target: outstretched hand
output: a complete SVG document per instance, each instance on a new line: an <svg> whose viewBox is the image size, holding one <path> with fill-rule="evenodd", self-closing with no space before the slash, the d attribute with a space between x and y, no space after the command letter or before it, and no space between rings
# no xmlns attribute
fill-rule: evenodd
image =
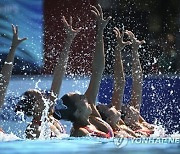
<svg viewBox="0 0 180 154"><path fill-rule="evenodd" d="M124 42L123 39L124 35L124 31L122 31L122 34L117 27L114 27L114 30L113 30L116 36L118 42L118 46L120 49L121 51L126 45L130 45L132 43L130 41Z"/></svg>
<svg viewBox="0 0 180 154"><path fill-rule="evenodd" d="M145 43L145 40L139 41L131 31L127 31L124 33L128 34L129 38L130 39L132 43L132 47L134 48L138 48L143 44Z"/></svg>
<svg viewBox="0 0 180 154"><path fill-rule="evenodd" d="M63 15L62 20L64 24L67 35L67 38L72 39L74 39L76 35L81 29L82 28L74 29L72 27L72 16L70 16L69 23L67 21Z"/></svg>
<svg viewBox="0 0 180 154"><path fill-rule="evenodd" d="M28 38L21 38L23 39L18 38L18 26L16 26L12 25L13 36L12 45L13 47L17 47L20 43L27 39Z"/></svg>
<svg viewBox="0 0 180 154"><path fill-rule="evenodd" d="M110 16L105 20L103 17L103 12L101 6L100 7L99 3L97 7L93 6L91 6L91 12L95 15L97 19L98 27L104 29L107 24L112 17Z"/></svg>

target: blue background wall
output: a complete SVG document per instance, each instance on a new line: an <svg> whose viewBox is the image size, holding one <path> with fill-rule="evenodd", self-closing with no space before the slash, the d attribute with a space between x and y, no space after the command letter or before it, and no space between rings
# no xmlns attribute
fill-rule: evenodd
<svg viewBox="0 0 180 154"><path fill-rule="evenodd" d="M29 40L24 41L18 48L16 52L15 59L15 64L16 64L13 70L15 72L19 74L21 74L25 72L38 72L39 74L39 71L43 64L43 9L43 0L1 0L0 3L0 56L1 62L0 60L0 65L2 65L5 58L9 50L11 44L12 36L12 31L11 24L18 25L19 29L19 36L20 38L25 37L29 38L27 39Z"/></svg>

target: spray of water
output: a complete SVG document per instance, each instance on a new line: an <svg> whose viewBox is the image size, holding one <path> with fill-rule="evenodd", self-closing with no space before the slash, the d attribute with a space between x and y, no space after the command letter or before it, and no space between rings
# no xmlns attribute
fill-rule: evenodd
<svg viewBox="0 0 180 154"><path fill-rule="evenodd" d="M20 138L15 135L11 133L12 134L6 134L2 132L0 132L0 141L11 141L20 140Z"/></svg>
<svg viewBox="0 0 180 154"><path fill-rule="evenodd" d="M45 109L43 111L41 119L42 123L41 122L41 127L39 127L41 133L40 134L39 139L49 139L51 135L50 125L48 121L48 115L49 107L50 103L48 99L43 98L44 103L45 107Z"/></svg>

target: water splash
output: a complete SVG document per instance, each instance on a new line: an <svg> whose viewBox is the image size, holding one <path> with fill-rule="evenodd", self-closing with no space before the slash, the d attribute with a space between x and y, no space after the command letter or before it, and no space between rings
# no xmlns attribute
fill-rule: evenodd
<svg viewBox="0 0 180 154"><path fill-rule="evenodd" d="M20 111L17 111L16 114L20 119L20 122L25 121L25 117L24 112Z"/></svg>
<svg viewBox="0 0 180 154"><path fill-rule="evenodd" d="M45 107L45 109L43 111L41 119L42 123L41 122L41 127L39 127L40 131L40 134L39 139L49 139L51 135L51 131L49 122L48 121L48 113L50 104L50 100L49 100L45 98L43 98L44 103Z"/></svg>
<svg viewBox="0 0 180 154"><path fill-rule="evenodd" d="M20 140L20 138L13 134L14 133L8 134L6 134L2 132L0 132L0 141L11 141Z"/></svg>
<svg viewBox="0 0 180 154"><path fill-rule="evenodd" d="M155 125L154 132L150 137L156 138L159 137L166 137L167 135L167 131L166 133L165 128L161 125Z"/></svg>
<svg viewBox="0 0 180 154"><path fill-rule="evenodd" d="M39 83L41 83L41 82L40 78L35 84L35 89L41 90L39 87Z"/></svg>
<svg viewBox="0 0 180 154"><path fill-rule="evenodd" d="M179 132L175 132L171 134L168 134L168 133L163 125L156 119L154 123L154 132L150 137L154 138L158 138L158 137L162 138L167 137L176 138L180 138L180 133Z"/></svg>
<svg viewBox="0 0 180 154"><path fill-rule="evenodd" d="M180 132L174 132L174 133L170 135L170 137L175 138L180 138Z"/></svg>

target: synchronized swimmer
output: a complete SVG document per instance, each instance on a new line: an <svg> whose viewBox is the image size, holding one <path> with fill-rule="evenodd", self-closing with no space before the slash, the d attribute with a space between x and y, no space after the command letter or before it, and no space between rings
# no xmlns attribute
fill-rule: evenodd
<svg viewBox="0 0 180 154"><path fill-rule="evenodd" d="M15 111L20 111L33 119L27 127L25 133L26 138L31 139L36 139L40 137L42 123L48 123L50 133L50 137L58 137L62 134L66 133L65 129L59 121L61 119L71 121L73 125L71 129L70 136L77 137L88 136L92 136L106 138L111 138L119 135L128 138L147 136L153 133L154 126L146 122L140 115L140 111L142 92L142 70L138 53L139 46L146 42L137 40L131 31L124 30L120 33L119 29L115 27L114 30L118 44L115 50L114 79L114 90L112 100L109 107L101 104L96 106L96 98L98 94L100 84L105 65L104 43L103 36L104 29L111 18L104 19L102 9L100 5L96 7L91 5L91 11L96 17L97 23L96 44L92 66L92 73L88 87L84 94L80 94L75 92L70 92L58 99L60 93L62 81L64 76L67 65L67 62L69 57L71 44L78 33L80 34L81 28L73 29L72 24L72 17L67 21L63 15L62 19L66 33L66 38L63 50L60 54L58 62L54 70L53 78L50 91L44 90L30 89L23 93L20 100L16 106ZM2 76L0 80L1 83L0 88L0 107L3 106L5 95L12 72L15 50L20 43L27 39L26 38L20 39L18 37L18 27L12 26L13 32L13 38L10 50L1 72ZM123 92L124 94L125 78L121 55L121 50L127 45L132 46L132 70L133 86L131 100L128 106L122 105ZM44 119L42 119L43 111L46 108L44 100L49 102L48 109L48 116ZM123 37L125 33L128 35L130 41L124 42ZM0 132L4 132L1 128Z"/></svg>

